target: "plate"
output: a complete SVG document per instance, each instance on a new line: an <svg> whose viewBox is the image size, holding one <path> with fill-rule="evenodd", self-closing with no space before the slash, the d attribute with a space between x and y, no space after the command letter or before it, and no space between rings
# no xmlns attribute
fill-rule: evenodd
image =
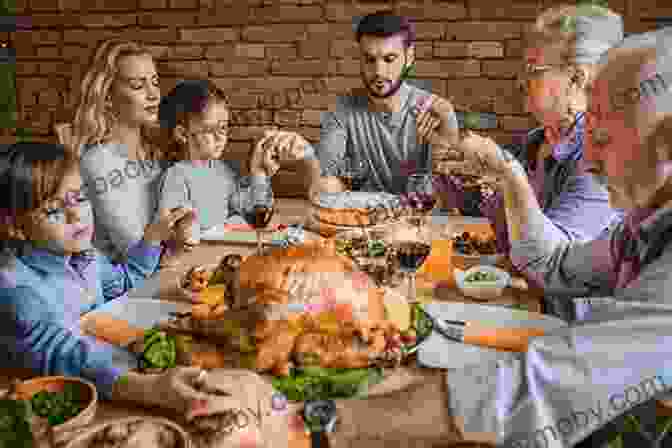
<svg viewBox="0 0 672 448"><path fill-rule="evenodd" d="M424 305L425 311L434 318L452 320L473 321L496 327L533 327L551 331L568 326L567 322L554 317L537 313L500 307L465 303L434 302ZM493 360L501 360L510 359L519 355L518 353L504 352L450 341L436 332L432 333L418 350L418 361L421 365L432 368L456 369Z"/></svg>

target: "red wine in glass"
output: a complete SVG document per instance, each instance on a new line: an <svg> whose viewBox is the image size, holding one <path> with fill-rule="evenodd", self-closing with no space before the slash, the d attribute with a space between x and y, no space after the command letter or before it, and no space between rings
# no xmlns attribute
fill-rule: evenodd
<svg viewBox="0 0 672 448"><path fill-rule="evenodd" d="M406 272L415 272L422 266L429 255L431 251L431 247L428 243L414 241L400 242L397 247L397 257L399 261L400 269Z"/></svg>

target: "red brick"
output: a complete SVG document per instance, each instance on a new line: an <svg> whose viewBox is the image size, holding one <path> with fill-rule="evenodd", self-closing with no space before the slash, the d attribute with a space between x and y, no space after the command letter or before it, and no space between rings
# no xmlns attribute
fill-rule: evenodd
<svg viewBox="0 0 672 448"><path fill-rule="evenodd" d="M16 75L31 75L39 73L39 63L36 62L24 61L17 62L16 66Z"/></svg>
<svg viewBox="0 0 672 448"><path fill-rule="evenodd" d="M499 58L503 57L504 53L504 49L502 44L498 42L472 42L467 45L468 51L468 56L474 58L480 59L485 58Z"/></svg>
<svg viewBox="0 0 672 448"><path fill-rule="evenodd" d="M302 41L297 43L299 56L303 58L321 58L325 56L325 51L329 44L327 40L321 40L311 39L306 41Z"/></svg>
<svg viewBox="0 0 672 448"><path fill-rule="evenodd" d="M101 29L90 30L84 29L65 29L63 39L65 43L76 43L76 44L97 42L110 39L121 38L127 32L133 30L117 29L106 29Z"/></svg>
<svg viewBox="0 0 672 448"><path fill-rule="evenodd" d="M202 46L177 45L172 47L171 51L169 53L168 58L173 59L201 59L203 55L204 49Z"/></svg>
<svg viewBox="0 0 672 448"><path fill-rule="evenodd" d="M346 76L353 76L360 75L361 72L360 67L360 63L358 60L348 59L343 59L341 60L331 60L327 61L328 71L329 75Z"/></svg>
<svg viewBox="0 0 672 448"><path fill-rule="evenodd" d="M414 22L413 24L415 28L416 38L417 41L430 40L439 40L443 38L445 25L443 23L437 22Z"/></svg>
<svg viewBox="0 0 672 448"><path fill-rule="evenodd" d="M126 38L147 44L151 43L164 44L167 42L172 42L176 40L177 34L175 29L171 28L158 28L154 29L148 28L141 28L133 31L131 35Z"/></svg>
<svg viewBox="0 0 672 448"><path fill-rule="evenodd" d="M32 14L29 20L29 24L33 31L37 28L58 27L62 27L67 24L76 23L77 19L68 13L69 14Z"/></svg>
<svg viewBox="0 0 672 448"><path fill-rule="evenodd" d="M505 43L505 57L510 58L521 58L523 55L523 45L521 40L507 40Z"/></svg>
<svg viewBox="0 0 672 448"><path fill-rule="evenodd" d="M230 91L242 89L255 90L263 92L267 89L268 86L272 86L276 89L284 90L293 89L298 89L301 85L302 79L298 78L270 76L260 78L249 77L243 78L215 78L214 80L220 88Z"/></svg>
<svg viewBox="0 0 672 448"><path fill-rule="evenodd" d="M256 60L240 59L236 58L226 62L209 62L209 70L210 76L263 76L267 73L268 67L267 61L263 60Z"/></svg>
<svg viewBox="0 0 672 448"><path fill-rule="evenodd" d="M260 107L268 109L280 109L288 106L288 100L285 91L279 90L275 90L273 91L266 91L259 96L259 101Z"/></svg>
<svg viewBox="0 0 672 448"><path fill-rule="evenodd" d="M19 90L17 99L21 107L30 106L37 104L37 95L31 91L27 91Z"/></svg>
<svg viewBox="0 0 672 448"><path fill-rule="evenodd" d="M234 28L226 28L220 27L218 28L203 28L181 29L180 32L180 41L198 43L218 43L222 41L236 41L239 37L239 31Z"/></svg>
<svg viewBox="0 0 672 448"><path fill-rule="evenodd" d="M468 41L491 40L499 41L507 39L519 39L521 35L523 24L512 22L459 22L446 25L445 34L445 40L451 40Z"/></svg>
<svg viewBox="0 0 672 448"><path fill-rule="evenodd" d="M48 132L52 122L51 113L38 106L38 107L23 108L19 113L17 128L27 128L40 133Z"/></svg>
<svg viewBox="0 0 672 448"><path fill-rule="evenodd" d="M93 10L123 10L136 11L138 7L138 0L95 0L91 8Z"/></svg>
<svg viewBox="0 0 672 448"><path fill-rule="evenodd" d="M480 62L475 60L457 60L453 61L416 61L416 71L419 76L446 78L476 77L480 76Z"/></svg>
<svg viewBox="0 0 672 448"><path fill-rule="evenodd" d="M319 141L320 137L320 127L310 127L306 126L294 127L291 126L287 127L283 127L282 130L290 132L295 132L302 136L311 143L315 143Z"/></svg>
<svg viewBox="0 0 672 448"><path fill-rule="evenodd" d="M90 4L83 0L59 0L59 9L65 11L71 11L84 12L89 10Z"/></svg>
<svg viewBox="0 0 672 448"><path fill-rule="evenodd" d="M523 131L528 130L536 126L535 120L529 116L524 117L522 116L511 116L503 115L498 117L499 124L499 128L506 131Z"/></svg>
<svg viewBox="0 0 672 448"><path fill-rule="evenodd" d="M338 95L334 94L322 93L317 94L304 94L300 102L296 107L302 109L321 109L326 110L335 107L337 100Z"/></svg>
<svg viewBox="0 0 672 448"><path fill-rule="evenodd" d="M245 27L242 32L242 40L250 42L290 42L306 40L307 34L305 25L285 24L274 24L266 26L253 26Z"/></svg>
<svg viewBox="0 0 672 448"><path fill-rule="evenodd" d="M10 12L18 12L16 13L24 12L28 7L28 0L14 0L13 5L11 2L10 5Z"/></svg>
<svg viewBox="0 0 672 448"><path fill-rule="evenodd" d="M134 14L111 14L90 14L79 16L78 21L79 25L86 27L96 28L107 27L105 28L114 27L123 27L136 25L138 22L138 17Z"/></svg>
<svg viewBox="0 0 672 448"><path fill-rule="evenodd" d="M245 109L253 109L258 107L259 103L259 96L254 93L237 91L235 92L231 92L227 94L230 103L232 108Z"/></svg>
<svg viewBox="0 0 672 448"><path fill-rule="evenodd" d="M31 10L38 11L59 11L59 4L58 0L29 0Z"/></svg>
<svg viewBox="0 0 672 448"><path fill-rule="evenodd" d="M288 127L286 126L297 127L300 125L302 113L301 111L291 110L282 110L274 112L274 123L282 127Z"/></svg>
<svg viewBox="0 0 672 448"><path fill-rule="evenodd" d="M186 27L193 26L197 23L198 13L193 13L181 11L152 11L154 12L141 14L138 18L138 22L140 26L169 26Z"/></svg>
<svg viewBox="0 0 672 448"><path fill-rule="evenodd" d="M296 44L271 44L269 45L265 45L265 57L271 59L295 59L298 57Z"/></svg>
<svg viewBox="0 0 672 448"><path fill-rule="evenodd" d="M173 49L169 46L163 45L147 45L147 47L151 53L153 58L157 60L160 59L167 59Z"/></svg>
<svg viewBox="0 0 672 448"><path fill-rule="evenodd" d="M542 11L539 2L534 0L517 0L513 2L505 3L497 3L490 0L470 0L469 6L470 16L476 19L535 19Z"/></svg>
<svg viewBox="0 0 672 448"><path fill-rule="evenodd" d="M236 109L232 109L232 124L239 126L259 126L268 125L273 123L273 111L266 109L244 109L240 110Z"/></svg>
<svg viewBox="0 0 672 448"><path fill-rule="evenodd" d="M441 2L432 1L428 2L423 1L412 4L399 4L398 14L417 20L460 20L467 18L467 11L463 3Z"/></svg>
<svg viewBox="0 0 672 448"><path fill-rule="evenodd" d="M48 89L40 92L38 98L38 102L40 105L51 106L56 106L62 103L62 100L59 92L52 89Z"/></svg>
<svg viewBox="0 0 672 448"><path fill-rule="evenodd" d="M224 45L220 45L210 46L206 48L205 53L205 59L228 59L233 57L235 53L235 48L234 44L228 44Z"/></svg>
<svg viewBox="0 0 672 448"><path fill-rule="evenodd" d="M140 9L163 9L167 7L167 0L140 0Z"/></svg>
<svg viewBox="0 0 672 448"><path fill-rule="evenodd" d="M30 39L33 45L50 44L55 44L60 43L61 39L61 33L62 32L58 31L39 29L35 29L30 31Z"/></svg>
<svg viewBox="0 0 672 448"><path fill-rule="evenodd" d="M639 0L631 5L633 6L632 12L637 11L639 18L654 19L662 17L672 17L672 4L666 2L647 0Z"/></svg>
<svg viewBox="0 0 672 448"><path fill-rule="evenodd" d="M235 44L235 53L237 57L265 59L265 46L262 44Z"/></svg>
<svg viewBox="0 0 672 448"><path fill-rule="evenodd" d="M52 59L59 58L59 48L56 46L39 46L36 50L36 58L43 58Z"/></svg>
<svg viewBox="0 0 672 448"><path fill-rule="evenodd" d="M245 25L249 24L249 18L251 13L249 4L244 2L240 2L227 6L223 5L218 1L214 1L213 7L201 12L198 19L198 24L202 26L220 26L241 25Z"/></svg>
<svg viewBox="0 0 672 448"><path fill-rule="evenodd" d="M303 110L302 116L301 120L302 124L309 126L321 126L321 118L325 112L324 110L305 109L307 110Z"/></svg>
<svg viewBox="0 0 672 448"><path fill-rule="evenodd" d="M71 76L75 73L72 72L81 72L81 67L77 64L72 64L68 62L64 61L53 61L49 62L40 63L39 71L41 75L50 75Z"/></svg>
<svg viewBox="0 0 672 448"><path fill-rule="evenodd" d="M282 60L276 60L271 62L271 72L275 75L281 74L305 76L320 75L326 75L326 68L323 60L312 60L290 60L286 61Z"/></svg>
<svg viewBox="0 0 672 448"><path fill-rule="evenodd" d="M164 62L160 60L157 64L157 70L162 76L175 77L181 77L185 78L194 77L200 78L207 77L207 66L205 62L197 61Z"/></svg>
<svg viewBox="0 0 672 448"><path fill-rule="evenodd" d="M360 55L360 50L359 46L357 42L352 40L333 40L330 45L330 57L341 58L353 58L357 59Z"/></svg>
<svg viewBox="0 0 672 448"><path fill-rule="evenodd" d="M303 81L300 86L301 92L305 94L320 93L327 91L327 80L330 78L318 78L314 77Z"/></svg>
<svg viewBox="0 0 672 448"><path fill-rule="evenodd" d="M71 45L66 45L62 47L62 57L67 60L86 61L90 58L93 52L91 48L87 47Z"/></svg>
<svg viewBox="0 0 672 448"><path fill-rule="evenodd" d="M467 57L468 53L468 44L460 42L434 42L434 56L438 58L462 58Z"/></svg>
<svg viewBox="0 0 672 448"><path fill-rule="evenodd" d="M309 40L327 41L333 39L355 39L355 34L351 24L321 23L316 24L311 24L307 25L307 29Z"/></svg>
<svg viewBox="0 0 672 448"><path fill-rule="evenodd" d="M357 16L363 16L377 11L390 9L390 5L384 2L377 1L367 2L337 0L333 0L326 3L325 7L326 11L326 17L329 22L345 22L352 23L353 18Z"/></svg>
<svg viewBox="0 0 672 448"><path fill-rule="evenodd" d="M433 56L433 42L419 42L415 44L415 57L418 59L431 59Z"/></svg>
<svg viewBox="0 0 672 448"><path fill-rule="evenodd" d="M448 80L446 83L446 91L447 97L454 97L454 103L470 107L485 103L490 98L494 98L496 102L505 99L509 96L514 95L520 96L516 88L514 81L504 80L493 80L481 78L475 79L464 79Z"/></svg>
<svg viewBox="0 0 672 448"><path fill-rule="evenodd" d="M321 6L302 6L276 5L258 8L253 8L250 18L250 23L260 24L261 23L308 23L321 22L323 19L323 11Z"/></svg>
<svg viewBox="0 0 672 448"><path fill-rule="evenodd" d="M510 59L506 60L502 60L482 61L482 70L484 75L490 78L505 78L512 79L516 77L521 67L521 62L517 59Z"/></svg>
<svg viewBox="0 0 672 448"><path fill-rule="evenodd" d="M199 0L169 0L169 6L170 8L179 9L195 9L199 8Z"/></svg>
<svg viewBox="0 0 672 448"><path fill-rule="evenodd" d="M159 79L160 84L160 88L161 92L168 92L174 88L177 84L177 82L182 78L168 76L167 74L161 73L160 80Z"/></svg>

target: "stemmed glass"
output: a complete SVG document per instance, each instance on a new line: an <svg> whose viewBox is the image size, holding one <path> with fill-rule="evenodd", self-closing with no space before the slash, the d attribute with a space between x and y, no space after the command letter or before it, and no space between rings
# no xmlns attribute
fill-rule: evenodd
<svg viewBox="0 0 672 448"><path fill-rule="evenodd" d="M437 180L436 176L429 173L416 173L410 175L407 182L406 197L407 204L413 211L417 211L423 218L420 223L426 225L426 217L433 209L436 203L436 199L435 195L434 186Z"/></svg>
<svg viewBox="0 0 672 448"><path fill-rule="evenodd" d="M416 226L416 232L404 232L404 238L395 242L394 247L399 264L399 270L408 276L408 302L413 303L417 302L416 286L416 274L430 254L432 238L429 226L423 224L421 217L414 216L406 218L411 226Z"/></svg>
<svg viewBox="0 0 672 448"><path fill-rule="evenodd" d="M260 256L263 253L262 232L267 226L271 220L275 212L275 207L273 193L270 179L254 184L251 189L251 192L248 203L243 208L243 212L245 220L249 224L255 229L257 237L257 252Z"/></svg>
<svg viewBox="0 0 672 448"><path fill-rule="evenodd" d="M338 175L339 178L346 188L346 194L354 190L359 190L366 182L368 174L368 167L365 161L361 160L357 161L349 157L344 160L344 166L339 170Z"/></svg>

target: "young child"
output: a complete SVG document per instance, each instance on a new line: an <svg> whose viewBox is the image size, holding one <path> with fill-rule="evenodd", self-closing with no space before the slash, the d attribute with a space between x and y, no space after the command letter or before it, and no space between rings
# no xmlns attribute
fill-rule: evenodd
<svg viewBox="0 0 672 448"><path fill-rule="evenodd" d="M250 160L250 176L242 176L232 162L220 160L226 149L230 117L228 102L223 91L207 80L192 80L179 83L168 95L163 97L159 109L159 120L164 134L172 147L168 151L174 164L166 170L160 183L159 198L159 208L171 209L180 206L191 208L197 213L197 219L192 228L191 238L181 242L183 246L176 249L188 248L199 242L201 232L218 225L246 223L242 216L244 210L252 207L250 196L256 187L270 189L270 178L278 169L278 160L296 159L315 160L313 148L296 134L278 131L270 133L258 142Z"/></svg>
<svg viewBox="0 0 672 448"><path fill-rule="evenodd" d="M146 227L143 239L130 248L128 264L114 264L92 248L93 214L90 200L83 192L78 161L69 158L67 150L61 145L37 143L19 143L0 150L0 195L2 262L0 269L0 355L5 361L4 365L32 369L42 375L59 375L83 377L94 383L103 399L128 399L150 405L182 410L189 397L169 385L166 375L185 375L191 371L179 369L152 378L128 372L112 362L113 347L81 333L80 316L111 300L121 297L154 272L159 261L162 241L169 239L176 222L189 212L184 209L162 213L160 219Z"/></svg>

